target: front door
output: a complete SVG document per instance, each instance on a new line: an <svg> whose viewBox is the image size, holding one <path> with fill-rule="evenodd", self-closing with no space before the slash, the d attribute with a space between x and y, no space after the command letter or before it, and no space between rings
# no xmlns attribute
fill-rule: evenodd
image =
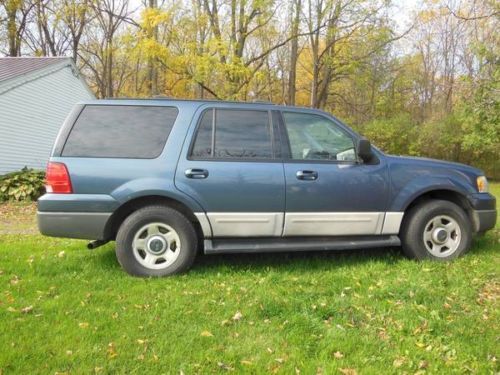
<svg viewBox="0 0 500 375"><path fill-rule="evenodd" d="M288 156L284 162L286 186L286 210L283 236L327 236L350 235L373 235L382 233L388 196L388 188L387 168L382 160L377 163L365 164L357 159L355 149L354 136L331 118L315 113L291 111L282 112L284 131L284 139L288 138Z"/></svg>
<svg viewBox="0 0 500 375"><path fill-rule="evenodd" d="M185 147L184 154L179 161L175 178L177 188L194 198L204 209L210 223L214 237L270 236L281 236L283 226L285 202L285 195L283 165L279 153L279 144L274 138L275 133L270 111L230 108L221 107L205 108L200 114L196 129L187 136L193 140Z"/></svg>

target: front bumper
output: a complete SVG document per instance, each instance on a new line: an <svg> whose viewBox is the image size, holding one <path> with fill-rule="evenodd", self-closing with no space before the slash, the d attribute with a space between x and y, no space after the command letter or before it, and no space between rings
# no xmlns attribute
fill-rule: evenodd
<svg viewBox="0 0 500 375"><path fill-rule="evenodd" d="M473 194L467 197L472 208L471 216L472 218L474 228L474 232L482 232L486 231L495 227L497 218L496 201L495 197L488 193L476 193L478 194Z"/></svg>
<svg viewBox="0 0 500 375"><path fill-rule="evenodd" d="M495 227L497 218L497 210L472 210L472 218L474 226L474 232L484 232L491 229Z"/></svg>
<svg viewBox="0 0 500 375"><path fill-rule="evenodd" d="M105 231L106 225L112 213L90 212L51 212L37 211L37 219L39 231L45 236L72 238L94 240L103 240Z"/></svg>

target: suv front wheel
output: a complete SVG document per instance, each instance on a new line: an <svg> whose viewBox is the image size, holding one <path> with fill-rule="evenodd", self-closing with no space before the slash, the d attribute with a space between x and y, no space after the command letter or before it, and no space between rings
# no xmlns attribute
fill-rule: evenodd
<svg viewBox="0 0 500 375"><path fill-rule="evenodd" d="M134 276L151 277L160 277L180 273L189 269L195 259L197 246L197 234L191 222L183 215L177 211L165 206L147 206L136 211L126 218L120 227L116 239L116 255L119 262L126 272Z"/></svg>
<svg viewBox="0 0 500 375"><path fill-rule="evenodd" d="M442 261L454 259L462 255L470 248L472 239L472 233L470 220L465 212L462 208L451 202L442 200L431 200L420 204L410 209L405 215L405 219L400 234L403 251L408 257L420 260L427 259Z"/></svg>

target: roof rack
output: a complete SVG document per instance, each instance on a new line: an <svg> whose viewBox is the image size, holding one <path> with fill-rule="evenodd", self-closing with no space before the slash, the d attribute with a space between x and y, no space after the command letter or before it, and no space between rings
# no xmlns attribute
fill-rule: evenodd
<svg viewBox="0 0 500 375"><path fill-rule="evenodd" d="M247 101L227 100L223 100L211 98L205 99L198 98L194 99L189 98L189 99L176 98L167 96L159 95L155 95L157 96L136 98L132 97L106 97L101 99L106 100L145 100L143 101L152 100L159 100L180 101L203 102L233 103L248 104L257 104L276 105L275 103L268 101L257 100Z"/></svg>

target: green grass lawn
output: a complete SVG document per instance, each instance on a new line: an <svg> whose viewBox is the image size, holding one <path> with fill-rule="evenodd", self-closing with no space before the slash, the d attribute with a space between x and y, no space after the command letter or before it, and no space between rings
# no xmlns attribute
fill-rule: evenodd
<svg viewBox="0 0 500 375"><path fill-rule="evenodd" d="M0 374L17 373L170 373L174 374L241 373L323 374L440 373L498 373L500 349L499 310L500 280L500 227L475 241L474 247L468 255L452 263L415 262L403 258L397 250L218 256L201 256L188 274L164 279L139 279L130 277L121 270L114 256L114 243L90 252L83 241L55 239L12 231L7 234L8 216L18 209L28 214L31 210L23 206L3 206L4 234L0 234ZM23 230L32 224L32 218L17 218ZM500 183L491 188L500 197Z"/></svg>

